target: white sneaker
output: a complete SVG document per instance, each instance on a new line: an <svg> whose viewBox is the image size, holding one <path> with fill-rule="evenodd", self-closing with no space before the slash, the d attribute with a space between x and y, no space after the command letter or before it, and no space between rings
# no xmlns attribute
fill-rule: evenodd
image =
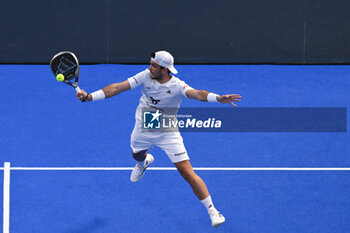
<svg viewBox="0 0 350 233"><path fill-rule="evenodd" d="M131 182L137 182L142 179L145 173L147 167L151 165L154 161L154 157L150 154L147 154L146 158L144 162L144 166L142 167L138 164L137 163L133 170L130 177Z"/></svg>
<svg viewBox="0 0 350 233"><path fill-rule="evenodd" d="M225 222L225 218L220 212L216 211L210 214L210 218L212 223L212 227L214 228L220 225Z"/></svg>

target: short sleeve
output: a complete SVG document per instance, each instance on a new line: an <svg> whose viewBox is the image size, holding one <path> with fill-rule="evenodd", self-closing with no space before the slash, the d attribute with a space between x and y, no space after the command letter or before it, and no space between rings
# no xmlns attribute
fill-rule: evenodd
<svg viewBox="0 0 350 233"><path fill-rule="evenodd" d="M128 78L128 79L131 89L133 89L141 85L145 82L145 80L149 75L150 71L147 69L139 73L132 77Z"/></svg>
<svg viewBox="0 0 350 233"><path fill-rule="evenodd" d="M186 92L191 89L194 89L191 87L183 81L180 81L179 83L179 87L182 95L186 97L187 99L188 97L186 96Z"/></svg>

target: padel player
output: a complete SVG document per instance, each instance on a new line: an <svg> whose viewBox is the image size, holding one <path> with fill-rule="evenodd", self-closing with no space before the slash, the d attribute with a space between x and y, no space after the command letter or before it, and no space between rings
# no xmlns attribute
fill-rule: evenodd
<svg viewBox="0 0 350 233"><path fill-rule="evenodd" d="M171 75L178 73L174 66L174 59L172 55L165 51L160 51L151 54L150 66L145 70L122 82L110 84L102 89L89 94L83 90L77 94L78 99L85 101L95 101L114 96L124 91L136 88L142 85L142 94L135 115L136 122L131 137L131 142L132 154L137 163L131 174L130 181L137 182L143 178L147 167L153 163L154 157L146 151L155 145L161 148L168 156L179 172L190 185L194 193L207 210L211 220L212 227L216 227L225 222L225 218L214 206L211 197L205 184L201 178L195 173L191 165L187 152L183 143L183 139L179 132L159 132L157 133L143 132L142 113L142 108L152 107L156 109L171 108L179 108L181 102L184 96L190 99L196 99L202 101L226 103L230 103L236 106L232 101L240 102L241 96L237 94L219 95L203 90L198 90L194 89L176 77Z"/></svg>

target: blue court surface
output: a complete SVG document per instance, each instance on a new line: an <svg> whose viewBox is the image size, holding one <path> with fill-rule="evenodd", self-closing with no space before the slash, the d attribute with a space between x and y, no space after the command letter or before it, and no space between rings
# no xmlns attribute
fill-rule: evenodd
<svg viewBox="0 0 350 233"><path fill-rule="evenodd" d="M11 170L10 233L113 233L117 232L146 233L174 232L291 233L341 233L350 232L350 170L345 171L245 170L196 170L206 183L215 205L226 218L226 223L215 229L211 228L210 221L205 209L192 192L189 186L175 170L148 170L143 180L136 184L129 182L130 170L71 170ZM110 99L89 103L81 103L75 97L74 89L55 80L48 65L0 65L0 163L11 162L11 167L133 167L135 163L131 156L130 137L134 124L134 115L141 93L141 89L130 90ZM350 107L350 66L214 65L178 65L178 77L197 89L203 89L222 94L239 93L244 98L237 107ZM345 132L293 133L239 133L235 132L217 133L186 132L182 134L193 167L262 168L350 168L349 131ZM148 67L147 65L82 65L79 84L82 89L92 92L114 82L121 82ZM173 167L165 153L157 148L151 148L155 161L152 167ZM181 107L224 107L218 103L206 103L184 98Z"/></svg>

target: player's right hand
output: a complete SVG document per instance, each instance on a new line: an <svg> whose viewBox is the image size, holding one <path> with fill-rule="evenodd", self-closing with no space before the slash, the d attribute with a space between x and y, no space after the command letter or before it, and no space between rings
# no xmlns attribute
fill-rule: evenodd
<svg viewBox="0 0 350 233"><path fill-rule="evenodd" d="M85 102L86 101L91 101L92 98L91 95L89 95L86 91L85 92L82 88L80 92L76 92L77 98L80 100Z"/></svg>

